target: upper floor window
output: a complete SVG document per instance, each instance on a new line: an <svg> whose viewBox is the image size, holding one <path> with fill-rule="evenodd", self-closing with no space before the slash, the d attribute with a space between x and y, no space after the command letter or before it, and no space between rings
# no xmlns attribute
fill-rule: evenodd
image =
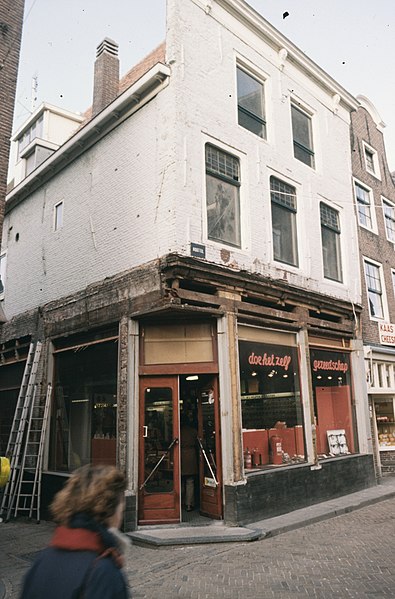
<svg viewBox="0 0 395 599"><path fill-rule="evenodd" d="M24 148L28 146L31 141L36 138L41 138L43 135L43 114L37 119L36 119L28 129L18 139L18 156L22 152Z"/></svg>
<svg viewBox="0 0 395 599"><path fill-rule="evenodd" d="M365 275L367 288L370 317L375 318L382 319L384 318L383 295L383 290L381 272L381 265L373 263L367 260L364 260Z"/></svg>
<svg viewBox="0 0 395 599"><path fill-rule="evenodd" d="M238 247L241 247L240 208L240 167L238 158L210 144L206 144L206 179L207 201L207 227L209 239Z"/></svg>
<svg viewBox="0 0 395 599"><path fill-rule="evenodd" d="M1 298L3 294L5 289L5 285L6 265L6 259L7 255L7 253L0 254L0 296Z"/></svg>
<svg viewBox="0 0 395 599"><path fill-rule="evenodd" d="M387 238L390 242L395 243L395 205L388 201L382 198L382 202L384 215L385 225Z"/></svg>
<svg viewBox="0 0 395 599"><path fill-rule="evenodd" d="M296 196L296 188L273 176L270 179L271 203L273 247L273 259L294 266L298 266L297 239L296 216L297 211Z"/></svg>
<svg viewBox="0 0 395 599"><path fill-rule="evenodd" d="M312 133L312 126L311 117L291 103L292 130L293 132L293 139L294 157L311 167L314 168L314 157Z"/></svg>
<svg viewBox="0 0 395 599"><path fill-rule="evenodd" d="M338 212L326 204L321 201L320 206L321 233L324 273L324 277L330 279L341 282L342 276L340 242L340 233L339 216Z"/></svg>
<svg viewBox="0 0 395 599"><path fill-rule="evenodd" d="M365 227L369 229L373 229L372 217L371 204L371 193L369 190L358 183L355 182L355 191L357 204L358 218L360 224Z"/></svg>
<svg viewBox="0 0 395 599"><path fill-rule="evenodd" d="M63 227L63 209L64 207L63 202L60 202L54 206L54 229L55 231Z"/></svg>
<svg viewBox="0 0 395 599"><path fill-rule="evenodd" d="M264 106L264 98L263 85L260 81L239 67L237 67L237 87L238 109L238 123L245 128L254 133L262 138L266 138L266 124Z"/></svg>
<svg viewBox="0 0 395 599"><path fill-rule="evenodd" d="M380 173L378 157L377 153L374 149L369 146L364 142L362 142L364 151L365 165L366 171L378 178L380 178Z"/></svg>

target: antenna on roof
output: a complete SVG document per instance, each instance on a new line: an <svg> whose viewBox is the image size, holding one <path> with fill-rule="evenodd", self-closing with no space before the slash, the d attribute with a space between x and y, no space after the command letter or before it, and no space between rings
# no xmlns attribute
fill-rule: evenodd
<svg viewBox="0 0 395 599"><path fill-rule="evenodd" d="M31 112L34 112L36 105L38 94L38 75L36 74L32 77L31 98Z"/></svg>

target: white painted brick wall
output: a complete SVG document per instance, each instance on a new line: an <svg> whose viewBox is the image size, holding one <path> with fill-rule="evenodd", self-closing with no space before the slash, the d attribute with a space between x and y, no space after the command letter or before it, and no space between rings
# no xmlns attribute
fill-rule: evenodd
<svg viewBox="0 0 395 599"><path fill-rule="evenodd" d="M207 240L205 214L205 181L204 144L208 141L221 144L241 158L242 250L229 248L231 266L282 279L286 278L292 284L356 302L361 301L355 219L352 198L348 111L340 106L337 114L333 114L331 97L304 74L287 62L281 73L277 53L214 3L212 14L206 14L194 0L169 0L168 17L167 57L172 66L171 84L153 100L11 212L5 219L3 245L7 252L7 276L4 308L8 317L65 295L73 293L94 282L173 251L189 254L191 241L206 244L208 260L225 266L219 253L224 246ZM271 222L269 179L271 174L284 177L298 188L298 210L299 268L285 267L272 262ZM266 105L268 125L268 141L264 141L238 125L235 70L236 56L247 60L266 77ZM344 285L324 280L322 270L319 207L322 198L340 210ZM293 158L290 110L290 94L297 95L313 112L314 144L317 166L314 170ZM60 231L53 232L53 206L64 200L64 225Z"/></svg>

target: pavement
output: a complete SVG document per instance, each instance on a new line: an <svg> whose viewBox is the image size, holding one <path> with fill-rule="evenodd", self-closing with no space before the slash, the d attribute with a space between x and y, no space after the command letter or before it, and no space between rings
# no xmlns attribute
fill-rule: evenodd
<svg viewBox="0 0 395 599"><path fill-rule="evenodd" d="M216 521L209 526L156 527L129 533L133 540L127 556L126 576L132 589L134 599L212 599L216 598L231 599L295 599L304 597L349 599L395 598L395 526L395 477L388 477L375 487L242 527L229 527ZM40 550L48 543L54 528L53 522L42 521L39 525L22 518L0 525L0 599L17 599L24 574ZM155 541L135 537L144 532Z"/></svg>
<svg viewBox="0 0 395 599"><path fill-rule="evenodd" d="M317 522L356 510L360 508L395 496L395 477L384 477L379 484L360 491L306 507L275 517L254 522L243 527L233 527L214 520L205 526L187 526L189 525L145 527L128 534L135 544L151 546L157 548L167 546L255 541L263 538L267 538Z"/></svg>

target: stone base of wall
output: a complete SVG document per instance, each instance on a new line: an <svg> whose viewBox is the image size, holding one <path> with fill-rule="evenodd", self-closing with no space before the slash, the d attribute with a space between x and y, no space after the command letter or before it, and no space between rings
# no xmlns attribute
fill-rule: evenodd
<svg viewBox="0 0 395 599"><path fill-rule="evenodd" d="M246 485L224 486L225 498L225 521L229 524L247 524L255 521L280 515L311 505L364 489L376 484L373 459L373 455L354 455L341 458L330 459L322 463L322 468L318 470L312 470L310 466L304 465L293 466L272 471L259 472L248 476Z"/></svg>
<svg viewBox="0 0 395 599"><path fill-rule="evenodd" d="M383 476L384 475L391 474L395 474L395 451L380 451L381 468Z"/></svg>

